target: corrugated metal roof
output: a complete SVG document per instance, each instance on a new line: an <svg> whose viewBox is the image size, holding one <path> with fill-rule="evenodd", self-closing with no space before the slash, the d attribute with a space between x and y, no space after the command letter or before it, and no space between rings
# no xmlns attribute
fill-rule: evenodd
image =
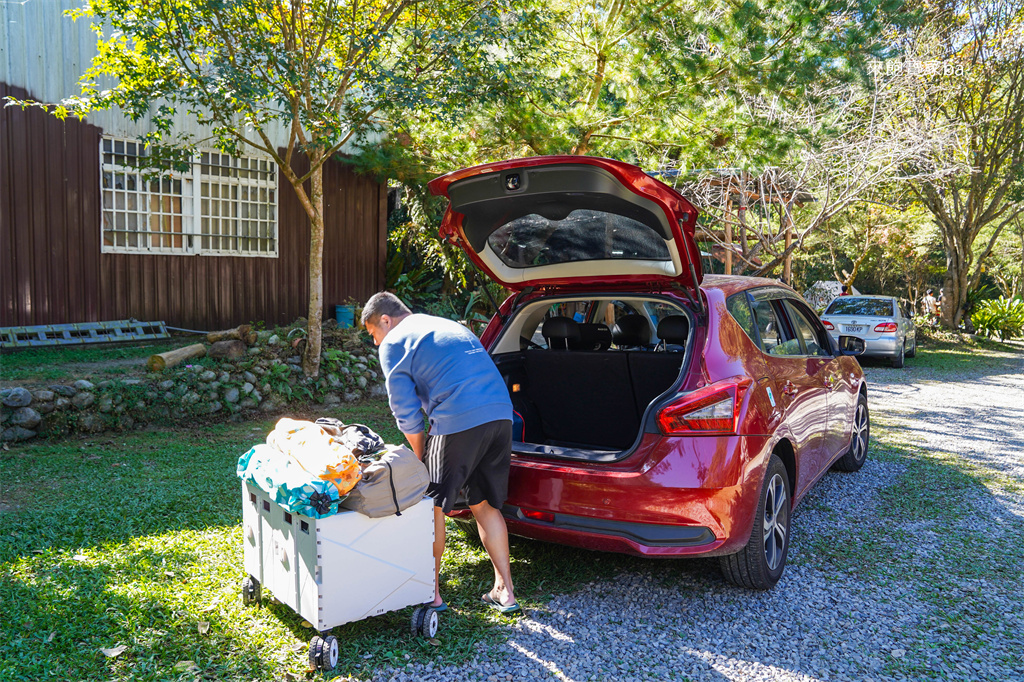
<svg viewBox="0 0 1024 682"><path fill-rule="evenodd" d="M54 103L80 92L78 81L96 53L96 39L88 18L74 21L63 13L67 10L81 7L84 0L0 0L0 82L27 90L38 101ZM152 129L150 118L135 122L127 118L118 110L93 112L85 120L103 129L104 133L121 137L138 138ZM198 140L210 136L210 128L195 123L195 118L182 111L175 116L174 131L179 134L188 133ZM266 132L277 147L284 147L287 142L287 127L276 125ZM341 152L354 153L355 149L348 145ZM262 154L249 149L249 153Z"/></svg>

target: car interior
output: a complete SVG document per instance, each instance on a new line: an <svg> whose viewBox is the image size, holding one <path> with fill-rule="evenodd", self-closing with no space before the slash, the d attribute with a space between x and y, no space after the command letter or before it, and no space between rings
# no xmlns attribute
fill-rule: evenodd
<svg viewBox="0 0 1024 682"><path fill-rule="evenodd" d="M648 405L675 385L687 356L692 318L685 308L665 298L625 298L547 299L526 304L508 323L491 354L505 380L515 409L514 451L601 461L615 458L613 454L630 447L637 439Z"/></svg>

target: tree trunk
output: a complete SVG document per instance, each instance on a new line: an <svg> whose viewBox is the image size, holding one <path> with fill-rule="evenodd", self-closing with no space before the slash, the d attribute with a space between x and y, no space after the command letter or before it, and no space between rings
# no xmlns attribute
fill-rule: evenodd
<svg viewBox="0 0 1024 682"><path fill-rule="evenodd" d="M302 361L303 371L306 377L316 378L319 373L322 339L323 287L323 252L324 230L323 207L323 180L322 151L317 151L310 154L310 162L314 170L310 178L311 188L309 199L313 209L310 219L309 278L309 304L307 318L307 341Z"/></svg>
<svg viewBox="0 0 1024 682"><path fill-rule="evenodd" d="M154 372L159 372L163 370L177 365L186 360L205 356L207 351L205 345L200 343L188 346L163 353L151 355L148 360L147 365L150 370Z"/></svg>
<svg viewBox="0 0 1024 682"><path fill-rule="evenodd" d="M961 247L960 240L955 240L958 242L951 248L947 248L947 271L944 279L942 308L940 312L943 325L952 331L958 329L963 318L965 306L969 289L968 283L971 264L970 254Z"/></svg>

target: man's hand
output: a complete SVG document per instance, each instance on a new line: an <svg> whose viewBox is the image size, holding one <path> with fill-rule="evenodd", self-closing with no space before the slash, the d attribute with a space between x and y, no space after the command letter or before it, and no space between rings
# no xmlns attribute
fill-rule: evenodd
<svg viewBox="0 0 1024 682"><path fill-rule="evenodd" d="M422 431L414 434L405 433L403 434L406 438L411 448L418 459L422 462L424 457L426 436L425 432Z"/></svg>

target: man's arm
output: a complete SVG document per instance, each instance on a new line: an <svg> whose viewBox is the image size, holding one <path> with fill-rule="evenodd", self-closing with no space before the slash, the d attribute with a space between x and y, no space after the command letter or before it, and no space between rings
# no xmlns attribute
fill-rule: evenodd
<svg viewBox="0 0 1024 682"><path fill-rule="evenodd" d="M418 459L422 461L424 456L426 436L424 430L417 433L407 433L403 434L409 443L411 448Z"/></svg>

